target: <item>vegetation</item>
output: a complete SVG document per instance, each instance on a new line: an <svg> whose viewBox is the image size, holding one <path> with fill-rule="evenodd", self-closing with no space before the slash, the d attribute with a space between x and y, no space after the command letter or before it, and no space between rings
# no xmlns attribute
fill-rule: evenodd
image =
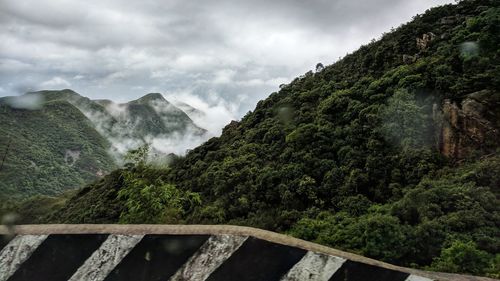
<svg viewBox="0 0 500 281"><path fill-rule="evenodd" d="M62 221L66 223L107 223L111 222L126 223L181 223L186 214L202 203L199 194L193 192L179 190L172 184L166 182L165 173L168 169L154 166L147 164L149 146L146 145L128 153L126 157L129 161L124 169L116 170L100 181L86 187L81 190L54 214L37 222L43 222ZM24 210L17 209L12 211L18 211L23 214ZM32 212L38 212L36 205Z"/></svg>
<svg viewBox="0 0 500 281"><path fill-rule="evenodd" d="M340 248L378 259L410 266L427 266L428 269L451 272L464 272L474 274L488 274L492 277L499 277L498 256L500 246L500 218L498 194L494 196L492 189L498 191L498 179L490 173L500 172L500 157L495 157L464 165L458 169L446 168L440 170L433 176L424 176L416 186L407 186L397 192L401 193L384 204L375 204L364 196L356 195L346 198L337 210L319 211L311 212L301 219L289 229L289 234L305 239ZM485 170L490 175L483 175Z"/></svg>
<svg viewBox="0 0 500 281"><path fill-rule="evenodd" d="M93 101L71 90L67 89L59 91L47 91L31 92L19 97L6 97L0 99L0 199L4 199L0 206L7 208L7 201L38 195L55 196L67 190L79 188L94 181L99 177L117 168L121 161L121 150L123 146L140 145L144 140L158 137L165 138L174 134L188 134L203 135L206 131L196 126L186 113L172 105L159 94L150 94L126 104L114 105L123 109L116 112L104 106L112 101ZM163 157L157 157L156 162L167 161L175 156L168 155ZM151 156L159 153L156 151L151 151Z"/></svg>
<svg viewBox="0 0 500 281"><path fill-rule="evenodd" d="M184 208L190 210L195 206L200 204L201 200L199 194L187 191L182 191L176 188L173 184L165 183L161 178L151 174L155 169L147 165L149 145L146 145L135 150L130 151L125 158L132 161L129 169L122 172L123 182L123 186L117 191L117 198L124 203L124 209L120 214L119 223L166 223L179 221L185 213Z"/></svg>
<svg viewBox="0 0 500 281"><path fill-rule="evenodd" d="M108 172L116 167L112 158L108 154L109 143L97 132L85 116L76 108L68 102L60 100L47 101L40 104L40 108L32 109L13 108L5 100L0 100L0 159L2 167L0 171L0 195L6 198L24 198L31 195L57 195L68 189L78 188L95 180L99 174Z"/></svg>
<svg viewBox="0 0 500 281"><path fill-rule="evenodd" d="M120 222L167 222L248 225L287 233L305 239L401 265L498 277L500 244L500 158L498 141L486 142L466 159L448 159L441 154L437 145L441 119L436 117L445 99L459 104L472 93L481 91L498 104L500 84L500 2L493 0L475 0L434 8L388 34L316 73L309 72L262 101L239 122L228 124L219 138L213 138L176 161L168 169L136 164L130 169L115 171L100 181L84 188L61 208L45 218L45 222L87 223ZM430 33L428 41L416 45L416 39ZM496 105L491 116L500 116ZM462 47L467 42L476 47Z"/></svg>

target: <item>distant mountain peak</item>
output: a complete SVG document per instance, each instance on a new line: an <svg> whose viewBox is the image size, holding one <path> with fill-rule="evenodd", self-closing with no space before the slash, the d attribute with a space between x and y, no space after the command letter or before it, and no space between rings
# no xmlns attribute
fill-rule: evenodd
<svg viewBox="0 0 500 281"><path fill-rule="evenodd" d="M28 92L24 95L38 95L42 96L46 101L61 99L82 98L82 96L76 92L70 89L64 89L60 90L45 90L30 92Z"/></svg>
<svg viewBox="0 0 500 281"><path fill-rule="evenodd" d="M60 92L69 93L78 94L79 95L77 92L71 89L64 89L60 90Z"/></svg>
<svg viewBox="0 0 500 281"><path fill-rule="evenodd" d="M167 102L167 101L163 96L161 93L149 93L138 99L136 101L142 102L157 101L163 101Z"/></svg>
<svg viewBox="0 0 500 281"><path fill-rule="evenodd" d="M33 92L29 92L26 94L40 94L57 93L71 95L79 95L78 93L71 89L63 89L61 90L42 90Z"/></svg>

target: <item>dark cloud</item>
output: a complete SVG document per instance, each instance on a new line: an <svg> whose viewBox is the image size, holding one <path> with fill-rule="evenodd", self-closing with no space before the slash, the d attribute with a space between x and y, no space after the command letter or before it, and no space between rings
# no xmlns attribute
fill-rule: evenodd
<svg viewBox="0 0 500 281"><path fill-rule="evenodd" d="M318 61L328 64L391 28L409 20L417 13L421 13L432 6L446 3L452 0L310 0L254 0L250 1L220 0L189 1L173 0L168 1L148 0L137 1L99 0L80 1L72 0L2 0L0 6L0 95L17 94L21 89L72 88L87 96L122 101L132 99L152 91L162 92L171 97L191 99L195 96L209 104L208 108L226 107L225 116L237 118L254 107L255 103L277 89L278 85L313 68Z"/></svg>

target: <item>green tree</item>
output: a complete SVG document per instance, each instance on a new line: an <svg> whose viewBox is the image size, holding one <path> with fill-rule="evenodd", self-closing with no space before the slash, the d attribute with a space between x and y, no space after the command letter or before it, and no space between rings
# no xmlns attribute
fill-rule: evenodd
<svg viewBox="0 0 500 281"><path fill-rule="evenodd" d="M443 249L440 256L434 260L430 268L437 271L454 272L462 272L474 274L484 274L490 264L490 257L487 252L477 249L477 245L472 241L465 242L461 241L455 241L447 248Z"/></svg>
<svg viewBox="0 0 500 281"><path fill-rule="evenodd" d="M146 165L147 163L150 150L150 145L146 143L146 144L143 145L135 149L131 150L128 151L124 157L124 159L126 162L125 166L130 167L141 167Z"/></svg>
<svg viewBox="0 0 500 281"><path fill-rule="evenodd" d="M120 216L120 223L159 223L176 222L180 220L185 210L189 210L201 204L201 200L199 194L190 191L185 192L177 189L174 185L158 180L151 184L130 172L125 172L124 177L124 186L118 192L118 199L124 200L125 209Z"/></svg>

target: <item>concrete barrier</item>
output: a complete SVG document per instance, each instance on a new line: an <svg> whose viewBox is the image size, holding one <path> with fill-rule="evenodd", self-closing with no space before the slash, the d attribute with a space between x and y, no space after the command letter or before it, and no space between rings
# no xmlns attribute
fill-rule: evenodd
<svg viewBox="0 0 500 281"><path fill-rule="evenodd" d="M25 225L11 228L1 227L0 232L3 238L0 242L0 281L13 281L24 280L29 281L124 280L144 281L148 280L237 281L385 281L428 281L432 280L455 281L467 280L475 281L492 279L478 277L421 271L392 265L276 233L247 227L220 225Z"/></svg>

